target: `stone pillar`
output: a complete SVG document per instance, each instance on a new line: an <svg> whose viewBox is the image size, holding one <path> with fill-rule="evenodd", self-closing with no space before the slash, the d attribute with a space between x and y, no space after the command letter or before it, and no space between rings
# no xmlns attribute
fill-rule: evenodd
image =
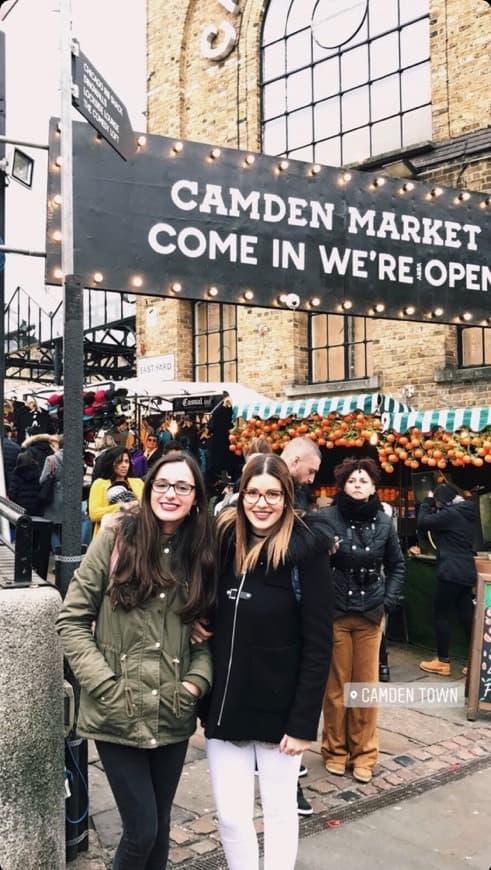
<svg viewBox="0 0 491 870"><path fill-rule="evenodd" d="M34 587L0 590L0 866L5 870L65 870L64 734L63 725L63 663L61 645L54 627L61 603L60 596L55 587Z"/></svg>

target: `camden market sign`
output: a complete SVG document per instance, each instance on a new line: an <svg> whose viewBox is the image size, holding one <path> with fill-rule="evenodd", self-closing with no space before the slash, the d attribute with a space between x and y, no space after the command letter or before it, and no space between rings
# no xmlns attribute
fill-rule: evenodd
<svg viewBox="0 0 491 870"><path fill-rule="evenodd" d="M86 286L150 295L284 308L291 308L433 322L491 323L490 202L485 195L390 178L359 171L347 173L339 169L151 135L127 164L98 142L89 124L73 123L75 272ZM60 283L61 245L61 214L54 196L59 193L58 140L55 119L50 126L46 283Z"/></svg>

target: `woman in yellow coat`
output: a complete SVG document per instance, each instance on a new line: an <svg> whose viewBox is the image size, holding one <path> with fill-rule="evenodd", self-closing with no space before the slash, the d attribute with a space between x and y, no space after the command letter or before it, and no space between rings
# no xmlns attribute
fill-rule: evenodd
<svg viewBox="0 0 491 870"><path fill-rule="evenodd" d="M91 487L89 495L88 509L90 518L94 524L93 536L97 535L100 529L102 519L107 515L116 513L124 503L140 500L143 490L143 481L139 478L132 476L132 465L128 451L123 447L117 447L106 450L101 471L101 476L94 481Z"/></svg>

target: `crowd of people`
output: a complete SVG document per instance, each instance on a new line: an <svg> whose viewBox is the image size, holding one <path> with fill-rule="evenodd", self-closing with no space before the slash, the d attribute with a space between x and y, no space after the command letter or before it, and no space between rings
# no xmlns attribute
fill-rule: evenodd
<svg viewBox="0 0 491 870"><path fill-rule="evenodd" d="M69 665L81 688L77 730L80 736L94 739L122 819L123 833L113 863L115 870L161 870L167 866L171 809L189 742L199 720L204 729L211 781L223 848L230 870L259 870L259 848L253 820L255 784L258 780L264 816L264 870L294 870L298 841L298 817L313 812L301 791L302 755L316 739L322 714L321 752L326 772L367 784L378 759L377 709L349 707L344 698L346 682L377 683L385 618L400 604L405 576L405 563L395 525L377 496L380 469L374 459L348 457L334 469L336 492L332 505L316 510L308 494L321 463L320 449L308 438L293 438L278 457L264 438L254 441L239 473L216 499L210 499L209 460L203 461L201 437L191 420L184 420L180 438L173 437L166 423L147 431L143 444L125 425L105 436L88 495L88 514L93 524L92 542L70 584L57 624ZM435 488L421 506L418 527L433 534L438 568L435 608L437 658L420 666L429 673L450 675L448 611L456 606L468 633L472 619L472 588L476 578L472 550L475 506L446 484ZM4 434L4 458L8 493L31 513L39 509L39 491L49 476L55 477L54 495L44 514L53 520L53 544L61 532L63 443L51 433L31 436L21 447Z"/></svg>

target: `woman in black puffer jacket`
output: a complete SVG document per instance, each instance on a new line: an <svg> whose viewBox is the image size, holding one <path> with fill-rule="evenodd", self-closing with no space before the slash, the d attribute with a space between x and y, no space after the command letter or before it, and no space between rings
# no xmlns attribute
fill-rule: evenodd
<svg viewBox="0 0 491 870"><path fill-rule="evenodd" d="M28 451L23 450L17 455L16 465L12 477L8 493L9 497L12 501L25 509L28 515L33 516L42 516L42 510L39 500L40 482L39 484L40 469L37 463Z"/></svg>
<svg viewBox="0 0 491 870"><path fill-rule="evenodd" d="M384 615L398 604L405 575L405 562L391 518L385 514L375 490L380 471L374 460L350 458L343 461L334 471L338 492L333 506L325 511L332 533L341 541L331 560L335 597L333 656L323 706L324 723L322 749L327 772L343 776L348 763L353 766L353 776L360 782L369 782L378 756L377 711L375 707L344 707L344 687L346 683L376 683L378 676L378 658Z"/></svg>

